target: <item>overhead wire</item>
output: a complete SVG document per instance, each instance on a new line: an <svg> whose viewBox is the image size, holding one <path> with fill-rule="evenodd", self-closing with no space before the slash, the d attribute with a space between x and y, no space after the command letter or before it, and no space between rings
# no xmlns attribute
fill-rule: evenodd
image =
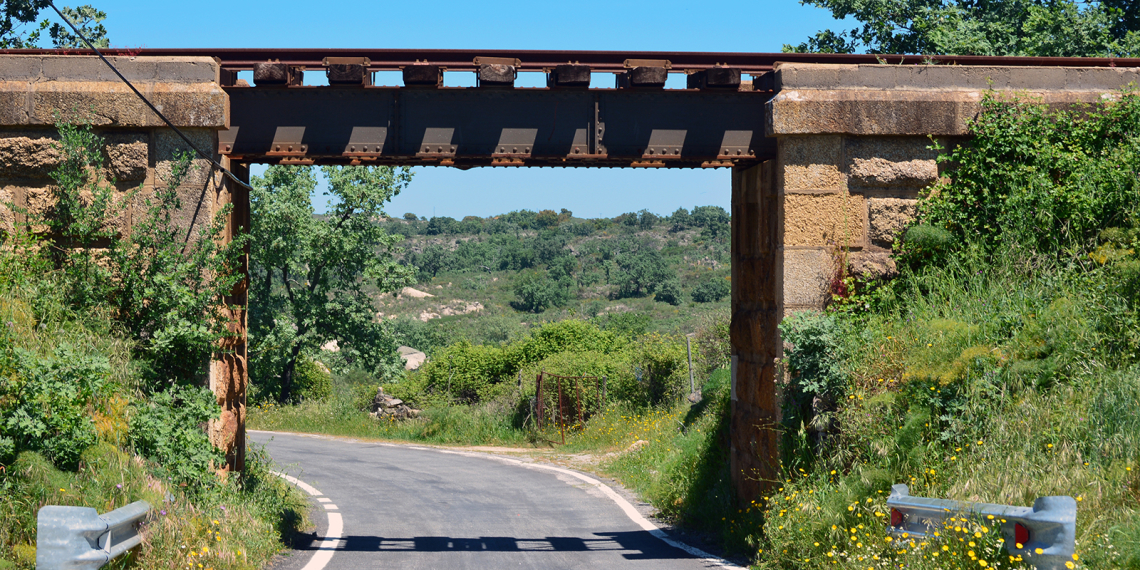
<svg viewBox="0 0 1140 570"><path fill-rule="evenodd" d="M48 4L72 30L135 94L143 102L171 129L181 137L186 144L202 158L208 161L228 178L237 184L251 191L253 188L215 160L212 155L206 153L194 144L185 133L176 126L160 111L120 72L86 36L82 34L76 26L49 0Z"/></svg>

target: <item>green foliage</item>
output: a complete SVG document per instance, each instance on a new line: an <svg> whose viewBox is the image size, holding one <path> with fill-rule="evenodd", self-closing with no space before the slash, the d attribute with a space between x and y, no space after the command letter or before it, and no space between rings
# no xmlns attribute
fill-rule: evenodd
<svg viewBox="0 0 1140 570"><path fill-rule="evenodd" d="M138 406L131 418L130 433L131 444L138 453L156 462L166 474L181 482L201 481L203 477L208 477L212 468L223 464L223 458L210 442L206 430L206 422L217 417L219 410L214 394L208 388L175 386L164 392L154 394L149 402Z"/></svg>
<svg viewBox="0 0 1140 570"><path fill-rule="evenodd" d="M375 309L365 284L381 292L394 291L411 282L413 270L394 261L400 236L388 233L376 220L384 217L383 205L411 182L410 170L385 167L322 167L336 202L326 217L314 217L311 198L317 184L311 168L278 166L268 168L264 178L254 177L251 196L252 238L250 340L253 356L253 380L267 386L279 386L278 400L292 401L296 366L303 356L331 340L337 340L346 363L367 369L380 379L402 375L402 367L391 335L374 319Z"/></svg>
<svg viewBox="0 0 1140 570"><path fill-rule="evenodd" d="M664 302L674 306L681 305L684 301L684 295L681 289L681 283L675 276L668 279L659 285L655 297L656 301Z"/></svg>
<svg viewBox="0 0 1140 570"><path fill-rule="evenodd" d="M549 228L558 226L561 221L558 214L552 210L541 210L535 217L535 224L537 228Z"/></svg>
<svg viewBox="0 0 1140 570"><path fill-rule="evenodd" d="M1140 50L1140 19L1135 15L1140 7L1134 0L1118 0L1081 3L1073 0L984 2L961 0L804 0L805 4L829 10L836 19L854 18L860 25L853 29L839 32L823 30L797 46L785 45L783 51L835 53L854 53L861 50L881 54L936 54L1070 57L1074 56L1125 57Z"/></svg>
<svg viewBox="0 0 1140 570"><path fill-rule="evenodd" d="M702 206L698 207L694 207L691 214L691 218L693 225L702 229L702 237L709 239L721 239L725 237L729 234L731 217L729 213L719 206Z"/></svg>
<svg viewBox="0 0 1140 570"><path fill-rule="evenodd" d="M604 330L608 332L630 338L636 337L647 333L652 323L650 315L639 312L619 312L597 317L593 320Z"/></svg>
<svg viewBox="0 0 1140 570"><path fill-rule="evenodd" d="M833 315L802 311L784 319L780 324L781 337L791 348L785 348L785 363L790 377L783 398L784 455L787 463L810 462L813 452L811 448L820 446L820 434L831 430L831 414L844 394L848 382L843 351L843 330ZM809 442L809 433L815 436Z"/></svg>
<svg viewBox="0 0 1140 570"><path fill-rule="evenodd" d="M317 400L326 400L332 395L332 375L322 362L303 357L297 364L294 379L294 397L296 401Z"/></svg>
<svg viewBox="0 0 1140 570"><path fill-rule="evenodd" d="M75 470L82 452L97 441L90 411L98 399L108 394L109 366L106 358L86 355L69 344L59 345L51 357L43 357L14 346L10 321L0 333L0 413L0 465L9 464L17 454L26 451L40 452L61 468Z"/></svg>
<svg viewBox="0 0 1140 570"><path fill-rule="evenodd" d="M511 305L518 310L536 313L540 313L549 308L563 306L569 299L568 283L564 280L555 280L545 271L533 271L524 273L516 279L514 290L518 300Z"/></svg>
<svg viewBox="0 0 1140 570"><path fill-rule="evenodd" d="M61 49L86 48L86 44L71 32L70 28L46 18L42 20L26 33L21 29L23 25L34 22L40 11L48 7L50 2L44 0L5 0L2 4L3 19L0 23L0 49L32 49L41 47L40 42L43 32L47 31L52 41L52 47ZM98 48L110 47L106 29L101 23L106 17L105 13L89 5L84 5L76 8L62 7L61 11L67 19L79 29L82 34Z"/></svg>
<svg viewBox="0 0 1140 570"><path fill-rule="evenodd" d="M701 280L692 291L692 298L694 302L703 303L718 302L731 293L731 285L727 278L715 276L709 276Z"/></svg>
<svg viewBox="0 0 1140 570"><path fill-rule="evenodd" d="M50 228L48 255L60 276L57 294L72 311L105 311L133 337L148 389L157 390L169 384L196 380L219 339L227 336L226 319L216 302L240 280L239 261L245 241L241 236L224 246L218 245L230 208L224 208L215 214L212 223L187 240L174 221L182 207L177 190L192 170L190 153L177 153L166 185L157 187L153 195L143 198L137 190L115 199L104 169L103 140L87 125L58 124L60 163L52 175L57 184L52 189L55 204L40 222ZM146 211L125 236L116 231L116 220L126 218L134 202L141 202Z"/></svg>
<svg viewBox="0 0 1140 570"><path fill-rule="evenodd" d="M75 8L63 7L61 11L66 19L78 28L81 35L97 48L106 49L110 45L106 30L101 23L108 16L102 11L96 9L90 5L85 5ZM53 24L49 31L54 47L60 49L85 49L89 46L79 36L72 33L69 27L59 24Z"/></svg>
<svg viewBox="0 0 1140 570"><path fill-rule="evenodd" d="M438 348L446 345L448 336L442 329L414 318L399 318L386 321L386 325L395 343L399 346L406 346L414 348L430 355Z"/></svg>
<svg viewBox="0 0 1140 570"><path fill-rule="evenodd" d="M618 297L636 297L654 293L660 288L661 284L669 280L672 275L665 260L658 250L649 247L645 247L633 252L620 255L616 260L618 272L613 279L618 286Z"/></svg>
<svg viewBox="0 0 1140 570"><path fill-rule="evenodd" d="M936 185L931 197L923 203L922 216L925 223L951 231L959 241L977 244L987 255L1001 250L1002 255L1027 256L1031 254L1053 257L1085 254L1105 228L1134 226L1140 207L1134 197L1140 192L1140 180L1134 174L1140 167L1140 95L1126 90L1117 101L1095 110L1085 108L1053 110L1041 103L1005 98L990 93L983 99L983 113L970 124L974 137L969 144L955 148L945 159L959 165L950 180Z"/></svg>

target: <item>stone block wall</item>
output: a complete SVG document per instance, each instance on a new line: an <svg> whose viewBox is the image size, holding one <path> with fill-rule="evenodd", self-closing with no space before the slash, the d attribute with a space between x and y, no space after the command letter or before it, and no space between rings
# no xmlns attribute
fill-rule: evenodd
<svg viewBox="0 0 1140 570"><path fill-rule="evenodd" d="M920 191L943 175L931 146L936 139L945 148L967 139L969 120L977 116L986 90L1027 95L1053 105L1102 102L1130 83L1140 84L1139 68L1048 68L981 66L778 64L775 73L776 96L768 103L767 134L778 139L775 183L779 197L779 237L784 314L823 307L831 295L831 283L845 262L850 273L874 276L894 272L890 251L901 230L914 218Z"/></svg>
<svg viewBox="0 0 1140 570"><path fill-rule="evenodd" d="M106 141L103 183L113 188L116 200L125 200L129 191L142 188L135 202L126 206L115 224L119 232L128 233L136 218L144 212L146 198L168 183L176 155L191 148L135 95L100 59L86 56L0 55L0 228L9 231L26 220L21 210L35 216L51 211L53 182L49 176L59 161L57 121L90 123ZM217 152L217 132L228 127L228 97L219 85L219 65L209 57L110 57L110 61L178 128L205 152ZM182 207L176 218L182 240L191 240L210 223L221 207L243 200L208 161L195 156L191 171L178 188ZM218 395L223 417L211 425L211 440L226 452L231 466L239 468L243 444L238 435L244 431L244 381L239 382L237 390L225 388L227 381L219 376L219 365L203 366L203 374ZM244 311L239 325L244 331Z"/></svg>
<svg viewBox="0 0 1140 570"><path fill-rule="evenodd" d="M780 198L780 240L783 255L785 315L800 310L820 308L829 297L831 284L844 264L852 271L864 274L886 273L893 270L890 251L898 233L915 215L919 190L938 179L938 167L929 139L922 137L862 137L828 134L819 136L799 135L782 137L778 148L776 184Z"/></svg>

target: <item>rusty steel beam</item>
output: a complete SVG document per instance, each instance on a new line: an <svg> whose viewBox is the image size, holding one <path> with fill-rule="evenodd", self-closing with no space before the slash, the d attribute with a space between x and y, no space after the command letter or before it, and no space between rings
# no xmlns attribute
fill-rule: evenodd
<svg viewBox="0 0 1140 570"><path fill-rule="evenodd" d="M679 73L722 66L738 68L749 74L771 70L777 62L870 64L881 63L914 65L928 63L961 65L1112 67L1140 67L1140 58L1091 58L924 55L755 53L689 52L554 51L550 50L469 50L394 49L236 48L154 48L140 49L112 48L103 51L108 55L129 56L214 56L225 70L252 70L257 64L272 61L312 68L321 68L326 57L368 57L370 71L394 71L419 63L427 63L444 67L451 71L478 71L477 58L507 58L519 60L518 71L545 71L562 64L575 63L588 66L596 72L624 73L626 60L669 60L672 65L672 72ZM0 50L4 54L92 55L91 50Z"/></svg>
<svg viewBox="0 0 1140 570"><path fill-rule="evenodd" d="M375 164L473 166L714 167L752 164L774 157L775 140L764 137L766 93L734 91L534 89L441 88L437 89L304 87L281 89L228 87L232 128L220 134L218 153L245 162L296 164Z"/></svg>

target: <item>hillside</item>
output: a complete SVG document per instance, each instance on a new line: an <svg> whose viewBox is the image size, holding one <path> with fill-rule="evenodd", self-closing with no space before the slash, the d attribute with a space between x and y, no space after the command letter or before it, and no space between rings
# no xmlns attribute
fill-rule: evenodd
<svg viewBox="0 0 1140 570"><path fill-rule="evenodd" d="M728 213L718 207L706 206L661 217L646 211L624 214L613 219L580 219L565 210L519 211L489 218L387 219L384 229L405 236L399 262L415 268L418 283L399 294L376 295L380 318L389 320L401 343L427 352L462 338L477 344L502 342L523 334L534 324L574 318L591 318L605 327L634 332L692 333L700 316L729 307Z"/></svg>

